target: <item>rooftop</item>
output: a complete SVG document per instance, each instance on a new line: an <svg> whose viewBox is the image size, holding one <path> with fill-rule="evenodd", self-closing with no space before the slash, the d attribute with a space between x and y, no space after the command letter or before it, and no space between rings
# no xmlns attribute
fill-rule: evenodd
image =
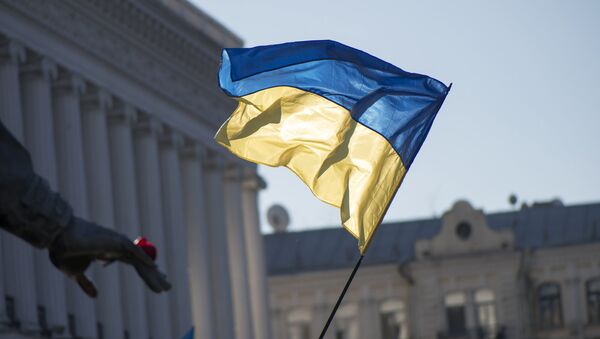
<svg viewBox="0 0 600 339"><path fill-rule="evenodd" d="M491 228L496 230L511 229L514 233L516 249L534 249L574 245L600 241L600 203L566 206L554 204L535 204L530 207L525 207L517 211L486 214L487 222ZM341 227L297 232L279 233L264 235L268 275L276 275L298 273L312 271L337 269L353 267L358 257L357 240ZM363 262L363 266L386 264L401 264L415 259L415 244L417 240L431 238L439 232L442 223L440 218L381 224L374 237Z"/></svg>

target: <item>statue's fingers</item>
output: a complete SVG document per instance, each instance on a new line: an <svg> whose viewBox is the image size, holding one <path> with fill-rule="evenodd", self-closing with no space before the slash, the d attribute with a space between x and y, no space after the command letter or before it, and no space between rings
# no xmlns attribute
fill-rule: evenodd
<svg viewBox="0 0 600 339"><path fill-rule="evenodd" d="M158 293L169 290L171 288L171 284L167 281L166 276L157 269L156 266L152 267L145 265L137 264L133 264L139 276L144 280L148 287L156 293Z"/></svg>
<svg viewBox="0 0 600 339"><path fill-rule="evenodd" d="M81 288L88 296L92 298L96 298L98 294L97 290L94 284L82 273L76 275L75 278L78 284Z"/></svg>

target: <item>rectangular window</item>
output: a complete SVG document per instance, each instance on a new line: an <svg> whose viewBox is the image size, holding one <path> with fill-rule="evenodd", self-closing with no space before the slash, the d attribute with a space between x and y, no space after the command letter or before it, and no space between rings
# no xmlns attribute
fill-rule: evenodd
<svg viewBox="0 0 600 339"><path fill-rule="evenodd" d="M464 306L454 306L450 307L447 307L446 311L447 315L448 325L449 334L454 335L460 335L466 333L466 323L465 310Z"/></svg>
<svg viewBox="0 0 600 339"><path fill-rule="evenodd" d="M588 322L595 325L600 325L600 278L599 278L588 281L586 284L587 296Z"/></svg>
<svg viewBox="0 0 600 339"><path fill-rule="evenodd" d="M539 286L537 290L538 314L538 325L540 329L548 329L559 328L563 326L562 317L562 311L560 285L556 283L544 283Z"/></svg>
<svg viewBox="0 0 600 339"><path fill-rule="evenodd" d="M398 322L396 312L388 312L386 313L382 313L380 317L381 320L382 336L383 339L399 339L401 332L400 322Z"/></svg>
<svg viewBox="0 0 600 339"><path fill-rule="evenodd" d="M452 336L457 335L461 335L466 334L467 331L465 309L466 298L464 293L460 292L450 294L445 297L446 310L446 314L448 327L448 334Z"/></svg>
<svg viewBox="0 0 600 339"><path fill-rule="evenodd" d="M481 337L490 338L494 337L498 326L497 325L495 309L495 296L493 291L488 289L480 289L475 292L475 302L477 321L478 326L477 331Z"/></svg>

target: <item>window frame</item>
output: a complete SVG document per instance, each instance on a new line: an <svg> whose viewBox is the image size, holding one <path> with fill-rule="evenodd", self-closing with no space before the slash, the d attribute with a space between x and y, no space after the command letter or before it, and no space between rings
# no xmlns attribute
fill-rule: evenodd
<svg viewBox="0 0 600 339"><path fill-rule="evenodd" d="M406 304L402 298L390 298L380 301L378 308L378 315L382 338L387 339L387 338L404 339L409 337L409 328L408 328Z"/></svg>
<svg viewBox="0 0 600 339"><path fill-rule="evenodd" d="M535 292L536 310L536 327L540 330L552 330L564 328L564 320L562 294L562 287L560 283L553 281L546 282L543 282L537 285ZM543 313L542 307L546 307L552 311L550 319L558 318L557 324L553 321L545 322L543 318ZM543 288L556 287L556 293L552 295L549 294L545 295L541 295ZM553 314L558 311L557 315Z"/></svg>
<svg viewBox="0 0 600 339"><path fill-rule="evenodd" d="M600 325L600 276L596 277L593 277L586 280L585 287L585 292L587 316L587 323L591 325ZM590 286L593 284L598 284L598 290L592 292ZM593 318L592 311L593 303L595 303L595 310L596 314L594 320ZM595 296L595 300L593 302L591 296Z"/></svg>
<svg viewBox="0 0 600 339"><path fill-rule="evenodd" d="M447 333L451 336L456 336L467 335L468 331L467 308L467 300L468 296L466 291L452 291L444 294L444 310L446 322L446 329ZM461 315L463 326L457 327L450 324L455 324L451 320L454 316L458 315L459 310Z"/></svg>

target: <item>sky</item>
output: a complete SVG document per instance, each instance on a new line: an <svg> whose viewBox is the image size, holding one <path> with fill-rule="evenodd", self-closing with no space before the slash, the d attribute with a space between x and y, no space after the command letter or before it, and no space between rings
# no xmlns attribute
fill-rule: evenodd
<svg viewBox="0 0 600 339"><path fill-rule="evenodd" d="M519 204L560 198L565 204L600 202L600 26L600 0L557 1L547 0L512 1L448 0L390 1L312 1L264 1L190 0L243 39L247 47L293 41L319 39L332 39L365 51L408 71L429 75L453 87L437 117L429 134L389 209L384 222L440 217L458 199L466 199L476 208L491 212L514 209L508 202L509 194L516 194ZM274 204L282 204L290 214L290 231L340 226L339 211L315 198L305 185L287 169L259 166L259 172L269 184L259 195L262 230L270 233L265 217L267 208Z"/></svg>

